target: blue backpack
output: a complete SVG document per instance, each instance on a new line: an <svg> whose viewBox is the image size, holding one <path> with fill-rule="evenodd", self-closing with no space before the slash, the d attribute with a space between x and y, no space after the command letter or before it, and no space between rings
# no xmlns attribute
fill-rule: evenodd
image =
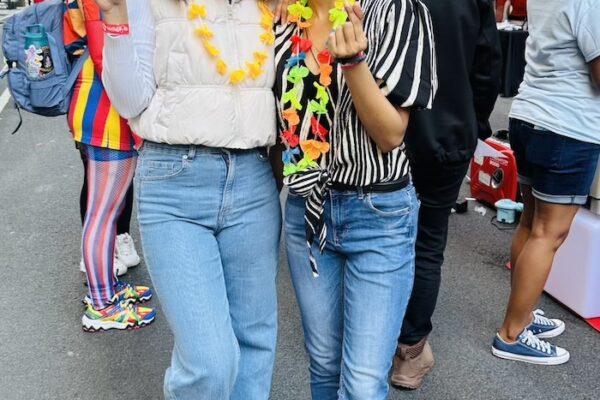
<svg viewBox="0 0 600 400"><path fill-rule="evenodd" d="M87 50L73 65L69 60L64 44L63 33L63 23L67 5L61 0L49 0L29 7L9 18L4 24L2 48L8 69L3 75L7 75L9 89L19 113L20 121L13 134L21 127L22 123L20 109L43 116L57 116L67 114L70 104L72 89L88 55ZM53 68L52 72L38 79L31 79L27 73L25 45L27 29L34 25L41 25L45 30L49 46Z"/></svg>

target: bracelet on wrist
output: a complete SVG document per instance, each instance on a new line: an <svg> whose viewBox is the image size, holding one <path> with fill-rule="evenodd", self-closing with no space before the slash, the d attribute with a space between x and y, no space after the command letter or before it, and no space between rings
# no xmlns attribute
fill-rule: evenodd
<svg viewBox="0 0 600 400"><path fill-rule="evenodd" d="M366 59L362 59L354 63L341 65L341 69L344 71L352 69L363 63L365 60Z"/></svg>
<svg viewBox="0 0 600 400"><path fill-rule="evenodd" d="M117 25L111 24L105 24L107 23L103 24L103 28L104 32L110 35L115 36L122 36L129 35L130 31L129 25L127 24L121 24Z"/></svg>
<svg viewBox="0 0 600 400"><path fill-rule="evenodd" d="M356 55L352 57L340 59L337 60L343 70L351 69L366 60L366 52L362 51Z"/></svg>

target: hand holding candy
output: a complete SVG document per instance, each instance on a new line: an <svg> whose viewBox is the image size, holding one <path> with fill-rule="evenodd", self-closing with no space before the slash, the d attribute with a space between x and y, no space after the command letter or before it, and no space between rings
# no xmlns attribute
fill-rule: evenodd
<svg viewBox="0 0 600 400"><path fill-rule="evenodd" d="M363 29L363 24L362 22L364 15L363 11L358 2L351 6L346 4L345 10L348 15L348 21L339 28L330 34L328 45L328 49L335 58L340 59L345 59L354 57L367 49L368 43L366 35Z"/></svg>

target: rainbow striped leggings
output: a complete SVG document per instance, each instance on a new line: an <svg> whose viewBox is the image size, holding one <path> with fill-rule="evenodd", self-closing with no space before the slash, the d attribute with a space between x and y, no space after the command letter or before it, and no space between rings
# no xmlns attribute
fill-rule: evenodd
<svg viewBox="0 0 600 400"><path fill-rule="evenodd" d="M114 295L114 289L116 278L113 270L116 229L116 222L124 206L126 193L132 181L136 165L137 157L137 151L120 151L81 144L82 150L87 157L87 172L88 188L87 211L83 226L82 243L83 258L86 268L89 294L94 306L98 310L108 306Z"/></svg>

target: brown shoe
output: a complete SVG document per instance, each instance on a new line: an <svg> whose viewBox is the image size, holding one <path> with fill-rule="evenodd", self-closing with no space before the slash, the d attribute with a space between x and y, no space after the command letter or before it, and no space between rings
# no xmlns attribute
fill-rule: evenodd
<svg viewBox="0 0 600 400"><path fill-rule="evenodd" d="M391 380L392 385L396 387L413 390L421 387L425 375L431 370L434 365L434 357L430 346L425 337L418 343L411 346L399 344L396 352Z"/></svg>

